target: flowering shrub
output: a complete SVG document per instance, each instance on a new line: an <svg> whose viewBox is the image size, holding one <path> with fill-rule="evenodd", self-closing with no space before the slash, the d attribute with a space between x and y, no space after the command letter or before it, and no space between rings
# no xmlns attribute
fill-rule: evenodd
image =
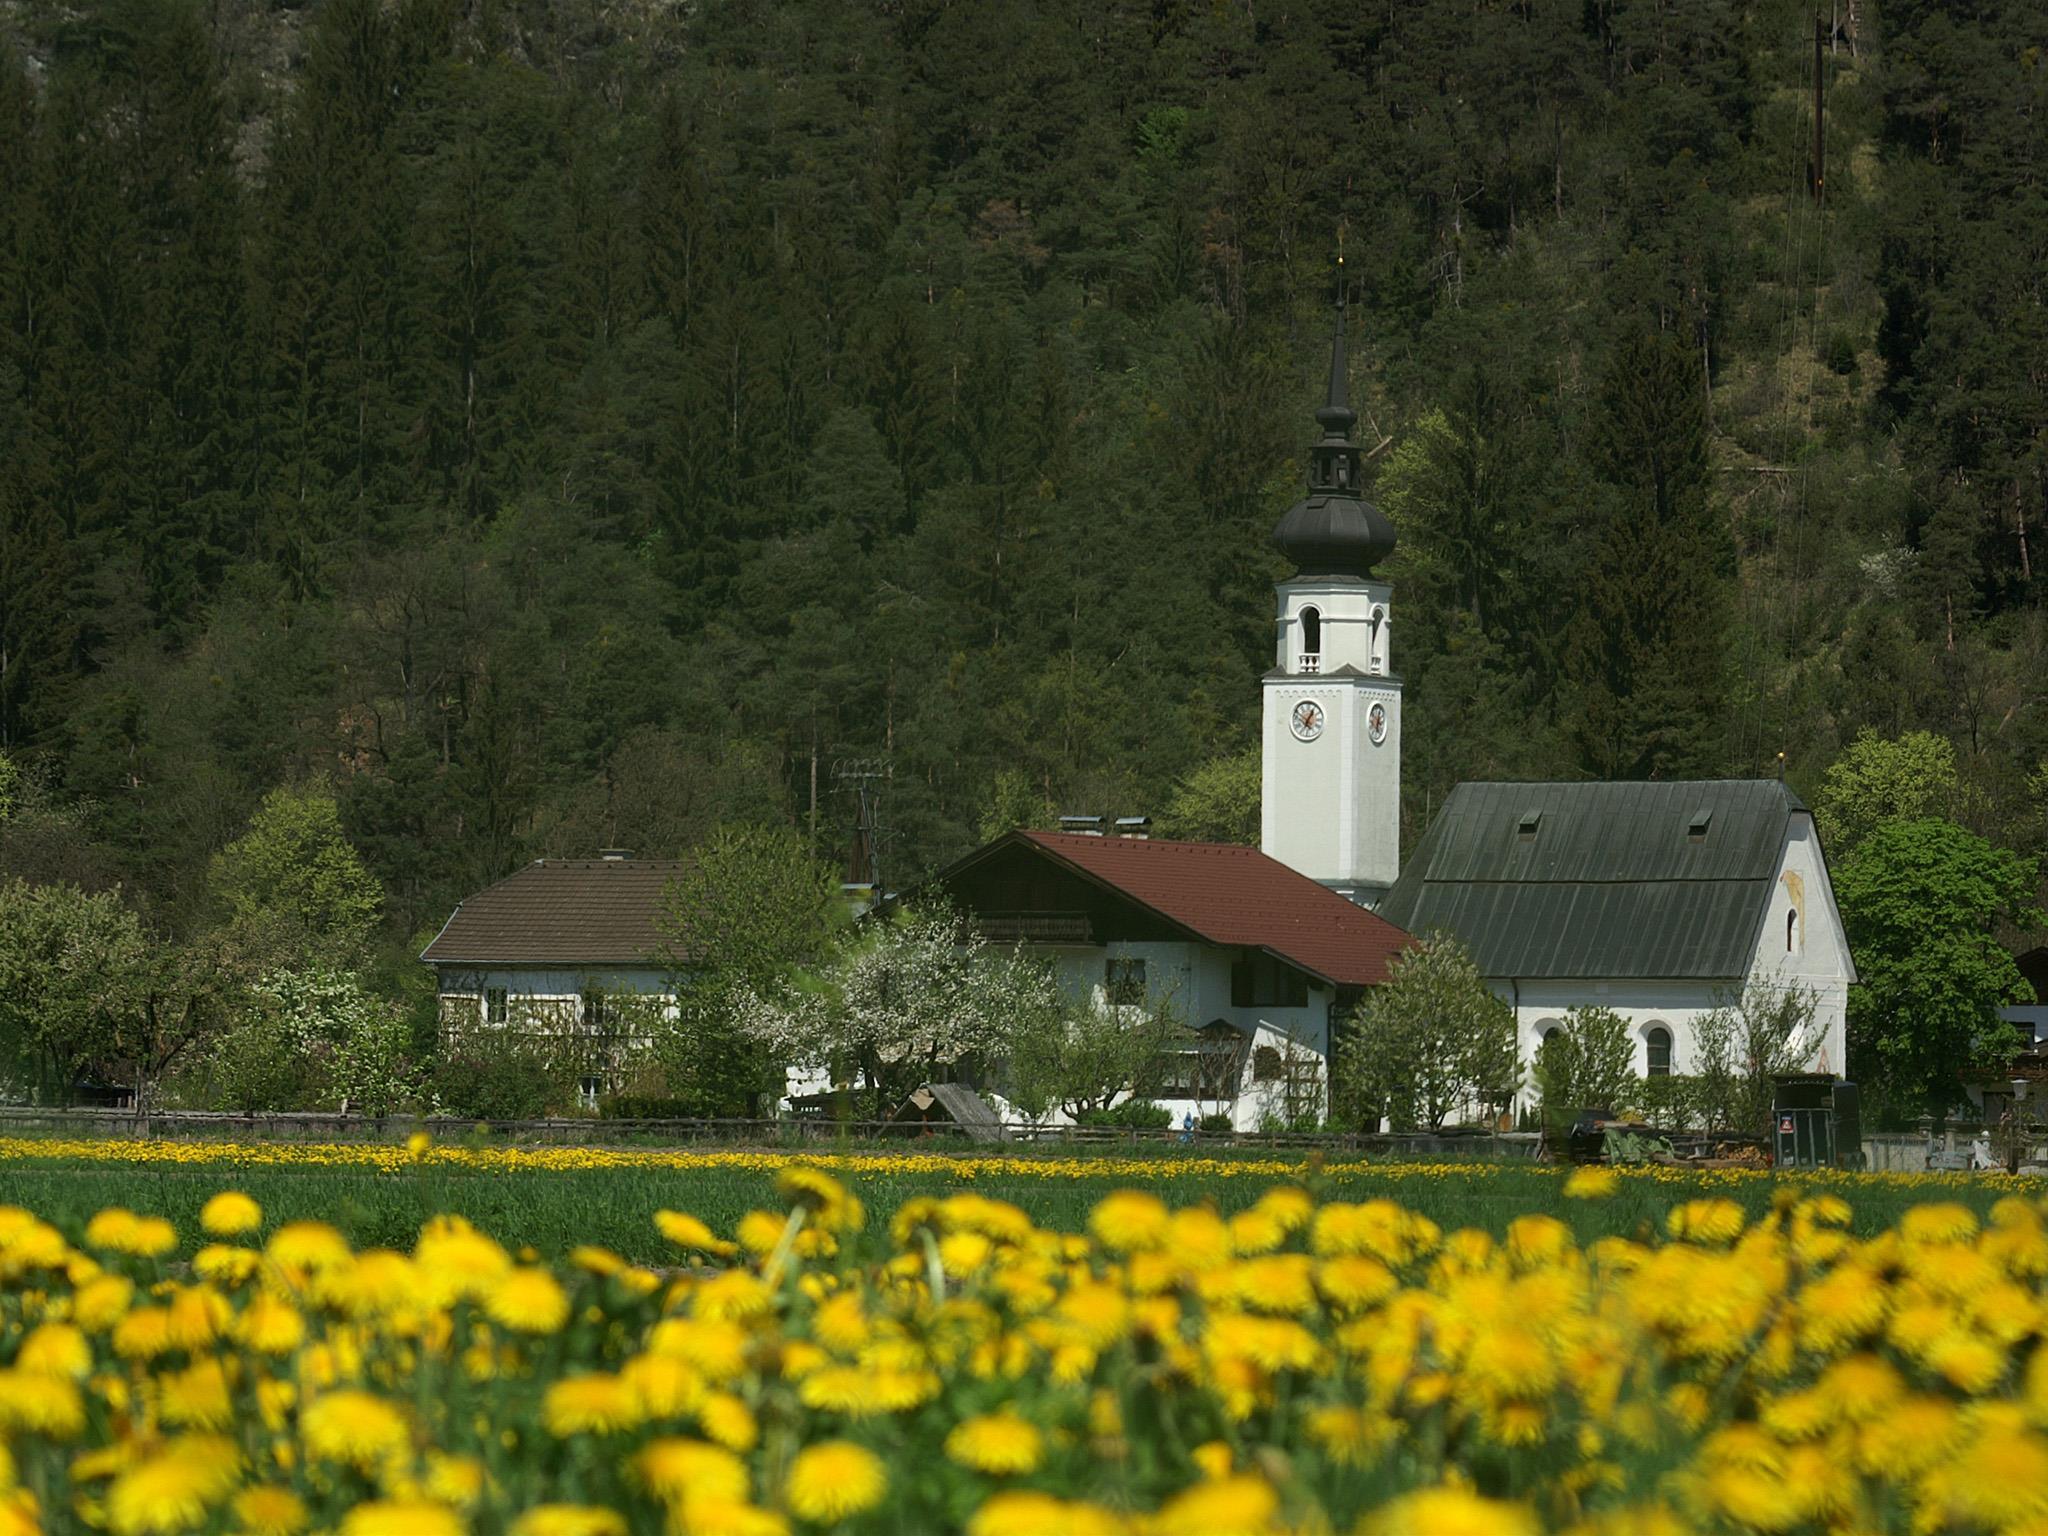
<svg viewBox="0 0 2048 1536"><path fill-rule="evenodd" d="M1664 1233L1578 1245L1557 1219L1524 1215L1501 1237L1440 1227L1391 1201L1321 1202L1283 1183L1231 1218L1128 1190L1100 1201L1084 1234L1040 1230L1018 1208L971 1192L910 1201L880 1233L857 1198L824 1169L791 1162L776 1177L777 1202L721 1232L680 1210L657 1217L674 1264L642 1268L592 1246L548 1267L450 1216L430 1220L409 1252L360 1250L317 1221L274 1227L245 1194L216 1195L190 1268L166 1266L179 1237L166 1220L104 1209L71 1236L23 1208L0 1208L0 1531L196 1532L552 1536L965 1530L971 1536L1306 1532L2015 1531L2048 1522L2048 1347L2040 1346L2048 1237L2041 1204L2011 1195L1984 1221L1958 1204L1924 1203L1876 1237L1854 1238L1841 1197L1785 1195L1760 1221L1712 1195L1674 1207ZM1572 1199L1607 1199L1624 1177L1604 1168L1571 1175Z"/></svg>

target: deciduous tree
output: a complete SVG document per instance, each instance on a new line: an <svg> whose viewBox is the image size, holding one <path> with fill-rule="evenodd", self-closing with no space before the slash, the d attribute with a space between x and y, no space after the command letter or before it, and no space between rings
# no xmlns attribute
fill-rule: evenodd
<svg viewBox="0 0 2048 1536"><path fill-rule="evenodd" d="M1835 890L1859 978L1849 995L1848 1029L1851 1075L1873 1086L1892 1113L1942 1113L1963 1098L1962 1074L1971 1068L1999 1066L2020 1042L2017 1029L1997 1020L1999 1006L2030 1001L2030 989L1998 935L2003 924L2025 929L2042 924L2032 862L1944 820L1893 821L1872 831L1835 874Z"/></svg>
<svg viewBox="0 0 2048 1536"><path fill-rule="evenodd" d="M1372 1130L1384 1119L1395 1129L1439 1129L1454 1115L1480 1113L1509 1102L1521 1081L1512 1008L1489 989L1463 945L1447 935L1430 935L1394 959L1387 979L1362 999L1339 1046L1338 1104L1341 1113Z"/></svg>

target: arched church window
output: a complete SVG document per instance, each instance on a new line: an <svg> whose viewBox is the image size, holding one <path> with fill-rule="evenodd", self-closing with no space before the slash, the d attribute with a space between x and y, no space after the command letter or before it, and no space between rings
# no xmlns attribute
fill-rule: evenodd
<svg viewBox="0 0 2048 1536"><path fill-rule="evenodd" d="M1647 1058L1647 1075L1652 1077L1669 1076L1672 1071L1672 1037L1669 1030L1661 1026L1652 1026L1645 1034Z"/></svg>
<svg viewBox="0 0 2048 1536"><path fill-rule="evenodd" d="M1795 951L1797 936L1798 912L1795 908L1788 911L1786 918L1786 950L1788 954Z"/></svg>

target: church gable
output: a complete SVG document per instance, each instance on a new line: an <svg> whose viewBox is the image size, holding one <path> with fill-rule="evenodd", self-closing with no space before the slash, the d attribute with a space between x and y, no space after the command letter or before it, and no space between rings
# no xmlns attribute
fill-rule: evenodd
<svg viewBox="0 0 2048 1536"><path fill-rule="evenodd" d="M1748 976L1779 879L1793 818L1806 819L1803 804L1779 782L1761 780L1614 784L1469 784L1458 786L1379 911L1409 932L1449 931L1468 944L1483 974L1505 977L1724 979Z"/></svg>

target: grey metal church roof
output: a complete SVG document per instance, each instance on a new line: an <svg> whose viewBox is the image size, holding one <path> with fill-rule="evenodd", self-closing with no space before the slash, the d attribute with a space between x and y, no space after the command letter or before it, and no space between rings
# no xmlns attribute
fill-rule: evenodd
<svg viewBox="0 0 2048 1536"><path fill-rule="evenodd" d="M1772 780L1635 783L1468 783L1457 786L1381 905L1378 914L1416 935L1445 929L1466 943L1484 976L1521 978L1739 978L1748 972L1792 817L1807 808L1783 783Z"/></svg>

